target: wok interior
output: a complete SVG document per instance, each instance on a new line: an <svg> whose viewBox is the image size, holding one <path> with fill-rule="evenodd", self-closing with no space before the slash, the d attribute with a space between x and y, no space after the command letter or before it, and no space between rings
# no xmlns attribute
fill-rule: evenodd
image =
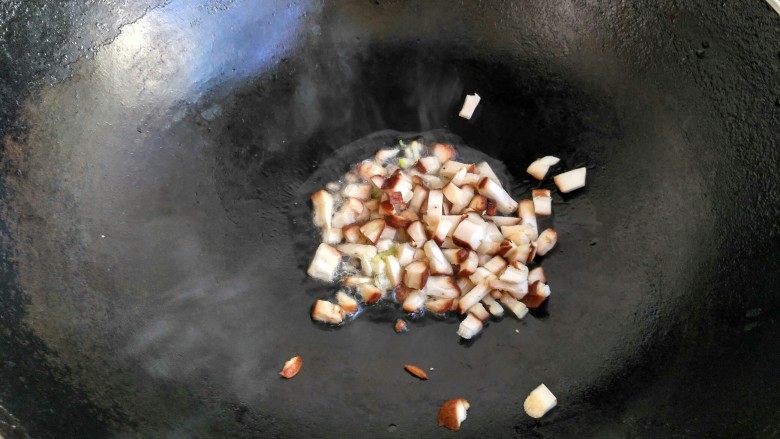
<svg viewBox="0 0 780 439"><path fill-rule="evenodd" d="M269 4L253 12L270 16L266 26L292 35L252 74L244 77L218 71L181 83L190 55L177 57L174 48L134 46L131 37L147 33L150 40L169 38L182 25L174 7L154 10L90 61L74 65L74 75L25 103L26 137L7 144L6 162L20 171L6 177L11 208L8 217L18 274L14 281L29 300L18 316L32 350L51 372L27 371L35 382L62 386L58 415L43 416L43 424L25 423L31 432L88 424L91 430L167 436L208 432L238 437L259 434L408 436L441 434L433 417L442 400L463 395L473 404L466 427L494 436L540 428L553 434L648 431L650 421L663 416L669 432L692 427L696 432L722 413L715 402L691 401L682 388L697 385L697 372L711 368L697 359L717 357L719 338L696 329L717 319L732 302L721 292L731 284L710 269L734 249L736 236L722 237L719 220L731 214L723 184L707 179L714 169L725 174L721 128L703 108L709 101L685 72L665 70L666 47L652 44L654 27L632 25L646 18L660 27L673 25L637 6L605 10L591 4L548 2L488 10L472 5L341 2L325 6ZM510 318L491 324L474 344L458 344L455 319L417 322L401 337L391 331L392 309L370 310L346 327L330 332L310 322L310 303L334 291L304 275L315 243L306 210L305 182L344 145L381 129L415 132L446 128L469 145L505 163L519 195L533 187L523 170L534 157L551 154L561 157L565 169L585 165L590 169L587 189L555 200L553 222L560 244L543 262L554 293L546 310L519 323ZM253 42L251 19L219 36L211 47L191 49L218 55L226 70L241 64ZM561 405L538 425L521 415L522 398L542 381L557 395ZM304 357L303 373L287 383L277 379L278 368L294 354ZM484 99L471 122L456 117L463 95L476 92ZM423 387L402 373L405 362L435 369ZM203 16L194 33L221 22L218 11ZM22 398L13 411L37 412ZM743 340L731 337L724 345L748 347ZM666 394L672 401L661 407L654 402ZM681 371L665 371L663 363L675 364ZM127 66L141 78L125 77Z"/></svg>

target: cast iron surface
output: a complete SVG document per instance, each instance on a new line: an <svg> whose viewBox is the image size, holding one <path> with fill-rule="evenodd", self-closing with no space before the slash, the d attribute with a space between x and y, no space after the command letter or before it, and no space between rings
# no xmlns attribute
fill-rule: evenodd
<svg viewBox="0 0 780 439"><path fill-rule="evenodd" d="M3 268L0 316L0 431L6 437L440 437L451 434L435 425L438 405L451 397L466 397L473 406L460 434L469 437L772 437L780 434L778 317L780 168L776 131L780 123L780 19L762 2L660 1L394 2L173 1L165 3L84 2L55 7L47 2L6 2L2 4ZM333 291L304 275L314 241L307 246L304 183L344 145L381 129L415 132L445 128L468 145L506 163L517 196L531 187L523 171L531 159L544 153L562 156L565 167L589 166L588 188L565 198L556 194L553 221L561 243L544 261L554 293L546 311L518 322L509 318L491 324L476 342L463 346L454 334L457 321L421 320L400 337L391 330L390 312L369 312L340 330L323 330L307 317L312 301ZM542 381L559 397L559 407L537 423L523 414L521 401ZM463 94L477 92L484 98L471 122L456 117ZM295 354L305 359L301 374L288 382L277 378L282 363ZM420 383L401 370L405 362L432 369L430 381Z"/></svg>

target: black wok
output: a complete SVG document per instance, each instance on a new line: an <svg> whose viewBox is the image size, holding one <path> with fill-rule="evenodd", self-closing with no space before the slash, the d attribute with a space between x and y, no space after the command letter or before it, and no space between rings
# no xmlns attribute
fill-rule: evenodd
<svg viewBox="0 0 780 439"><path fill-rule="evenodd" d="M2 4L2 275L0 311L0 431L4 437L441 437L452 434L436 425L437 407L446 399L465 396L472 406L460 434L469 437L773 437L780 434L778 315L780 186L777 129L780 124L780 18L762 1L525 1L511 2L301 1L180 1L147 3L10 1ZM406 133L440 129L506 164L518 196L531 187L523 171L532 158L550 153L563 158L565 167L589 166L588 188L556 200L554 221L561 245L543 261L555 293L544 311L520 321L494 321L474 344L458 343L455 320L420 320L402 337L391 331L394 309L376 309L338 331L325 330L309 321L309 305L331 291L304 275L315 241L308 224L305 187L313 174L338 171L330 161L342 146L384 128ZM559 406L537 423L521 412L524 396L542 381L558 396ZM484 99L471 122L456 116L463 95L477 91ZM295 354L305 358L302 373L288 382L277 377L282 363ZM400 369L405 362L433 369L427 382L416 381Z"/></svg>

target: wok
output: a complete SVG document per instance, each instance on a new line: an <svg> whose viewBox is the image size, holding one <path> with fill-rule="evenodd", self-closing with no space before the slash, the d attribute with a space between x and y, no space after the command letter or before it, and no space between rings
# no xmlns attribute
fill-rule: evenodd
<svg viewBox="0 0 780 439"><path fill-rule="evenodd" d="M437 407L446 399L464 396L472 405L460 434L469 437L770 437L780 434L780 347L777 343L780 187L777 129L780 124L780 19L764 2L642 1L405 2L390 1L175 1L167 2L3 2L2 7L2 294L0 344L0 431L4 437L443 437L452 433L436 426ZM473 344L458 343L457 320L420 320L402 337L392 331L393 308L375 309L340 330L324 330L308 318L311 302L333 291L304 275L315 241L306 204L309 178L346 169L332 162L343 146L385 128L408 134L436 129L504 163L518 196L531 187L523 170L534 157L550 154L562 157L565 167L589 166L588 187L579 193L555 198L553 223L561 236L559 246L543 261L554 291L546 309L519 322L509 318L491 324ZM522 399L542 381L558 396L559 406L538 422L522 413ZM463 95L476 92L484 98L472 121L456 117ZM287 382L277 376L283 362L296 354L304 358L302 373ZM432 379L422 383L401 371L405 362L428 368Z"/></svg>

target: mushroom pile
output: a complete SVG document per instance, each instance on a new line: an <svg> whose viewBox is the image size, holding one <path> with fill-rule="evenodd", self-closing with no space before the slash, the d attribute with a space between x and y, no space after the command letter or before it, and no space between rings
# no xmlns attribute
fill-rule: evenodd
<svg viewBox="0 0 780 439"><path fill-rule="evenodd" d="M320 229L322 240L308 269L308 275L326 282L337 282L342 286L331 300L317 300L310 313L314 320L338 326L356 315L365 307L383 301L393 301L414 318L426 312L442 315L456 313L463 317L457 332L461 338L470 339L480 333L487 319L504 316L505 310L521 320L531 308L539 307L551 293L543 268L539 265L529 269L536 259L548 253L556 244L558 234L551 228L538 231L537 216L552 215L552 201L550 189L533 189L531 199L514 200L487 162L469 163L459 161L454 146L441 143L426 145L419 141L401 142L396 147L378 150L373 158L357 164L338 182L333 182L311 195L314 224ZM554 181L560 192L567 193L585 185L585 167L556 175ZM549 155L537 160L528 167L528 173L541 181L559 160Z"/></svg>

